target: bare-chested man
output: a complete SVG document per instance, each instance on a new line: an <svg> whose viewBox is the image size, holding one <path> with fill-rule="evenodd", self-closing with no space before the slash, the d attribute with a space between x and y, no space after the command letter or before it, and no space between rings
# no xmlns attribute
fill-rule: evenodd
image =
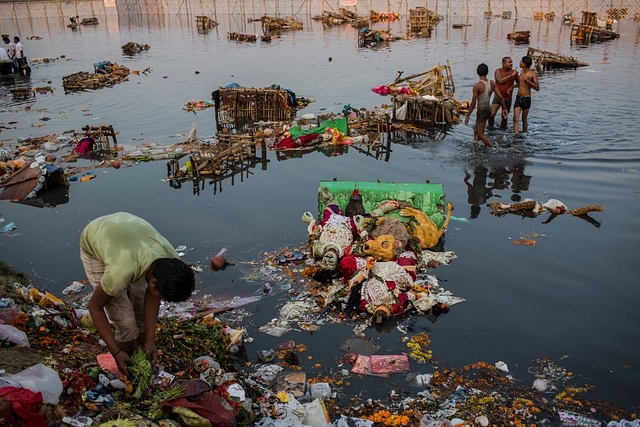
<svg viewBox="0 0 640 427"><path fill-rule="evenodd" d="M513 60L509 57L504 57L502 60L502 67L495 70L494 75L496 85L502 96L506 106L507 116L511 108L513 88L517 86L518 78L518 72L513 69ZM494 95L491 106L491 115L488 120L488 125L493 128L494 125L494 119L500 107L500 103L496 96ZM503 116L501 120L500 127L502 129L507 129L507 118Z"/></svg>
<svg viewBox="0 0 640 427"><path fill-rule="evenodd" d="M527 132L528 128L527 118L531 104L531 88L532 88L539 92L539 85L537 73L531 69L532 63L532 59L525 55L520 62L520 66L522 70L519 77L518 90L514 106L514 133L519 133L519 121L520 115L522 112L523 132Z"/></svg>

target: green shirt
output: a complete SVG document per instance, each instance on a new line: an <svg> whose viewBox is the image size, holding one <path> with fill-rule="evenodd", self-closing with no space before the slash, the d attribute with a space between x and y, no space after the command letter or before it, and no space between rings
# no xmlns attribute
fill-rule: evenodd
<svg viewBox="0 0 640 427"><path fill-rule="evenodd" d="M156 230L146 221L134 215L123 212L119 212L97 218L90 222L81 233L80 242L81 250L89 257L103 262L105 266L105 271L101 281L102 288L109 296L115 296L127 288L130 284L142 281L152 262L160 258L179 258L178 254L171 244Z"/></svg>

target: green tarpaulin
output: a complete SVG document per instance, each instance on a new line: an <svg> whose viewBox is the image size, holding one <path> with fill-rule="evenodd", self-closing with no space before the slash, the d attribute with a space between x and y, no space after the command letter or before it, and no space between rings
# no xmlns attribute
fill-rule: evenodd
<svg viewBox="0 0 640 427"><path fill-rule="evenodd" d="M348 126L347 117L342 118L326 120L318 127L306 130L303 129L299 126L295 126L290 129L291 136L294 140L299 137L303 135L322 133L324 133L327 128L336 128L346 136L348 131Z"/></svg>
<svg viewBox="0 0 640 427"><path fill-rule="evenodd" d="M409 202L414 207L426 213L440 229L443 225L444 217L445 196L442 184L420 183L395 183L373 182L339 181L321 181L318 196L318 209L321 214L328 203L335 203L344 211L355 188L357 188L363 200L363 205L366 212L370 212L386 201L393 200ZM402 219L397 211L389 215Z"/></svg>

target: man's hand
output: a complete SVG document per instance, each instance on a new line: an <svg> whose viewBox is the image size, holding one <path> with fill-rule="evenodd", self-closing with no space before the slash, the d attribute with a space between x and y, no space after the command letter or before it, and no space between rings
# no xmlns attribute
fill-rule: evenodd
<svg viewBox="0 0 640 427"><path fill-rule="evenodd" d="M502 117L505 119L509 118L508 117L509 112L507 110L503 108L502 111Z"/></svg>
<svg viewBox="0 0 640 427"><path fill-rule="evenodd" d="M465 125L468 125L469 120L469 116L466 116L465 119Z"/></svg>
<svg viewBox="0 0 640 427"><path fill-rule="evenodd" d="M132 363L130 356L124 351L120 350L114 357L114 361L115 360L119 370L124 376L129 376L127 367L133 364Z"/></svg>
<svg viewBox="0 0 640 427"><path fill-rule="evenodd" d="M158 353L159 353L158 349L154 340L153 340L146 342L145 345L144 345L148 360L150 361L152 366L156 364L158 360Z"/></svg>

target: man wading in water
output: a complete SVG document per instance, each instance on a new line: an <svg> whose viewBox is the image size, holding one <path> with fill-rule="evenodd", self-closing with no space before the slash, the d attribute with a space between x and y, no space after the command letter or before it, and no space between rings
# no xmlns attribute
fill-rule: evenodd
<svg viewBox="0 0 640 427"><path fill-rule="evenodd" d="M469 119L477 103L478 108L477 112L476 121L474 127L474 141L480 140L488 147L492 147L492 144L484 133L487 121L491 115L490 95L493 91L497 99L502 108L502 116L505 117L508 113L503 97L497 89L494 80L487 80L488 70L488 66L483 63L477 66L477 73L479 77L479 81L473 87L473 91L471 104L465 118L465 125L468 125Z"/></svg>
<svg viewBox="0 0 640 427"><path fill-rule="evenodd" d="M527 132L528 128L527 118L531 104L531 88L532 88L539 92L539 85L537 73L531 69L532 64L532 60L529 56L524 56L521 61L520 64L522 71L519 78L518 89L514 106L514 133L519 133L519 121L520 113L522 113L523 132Z"/></svg>

